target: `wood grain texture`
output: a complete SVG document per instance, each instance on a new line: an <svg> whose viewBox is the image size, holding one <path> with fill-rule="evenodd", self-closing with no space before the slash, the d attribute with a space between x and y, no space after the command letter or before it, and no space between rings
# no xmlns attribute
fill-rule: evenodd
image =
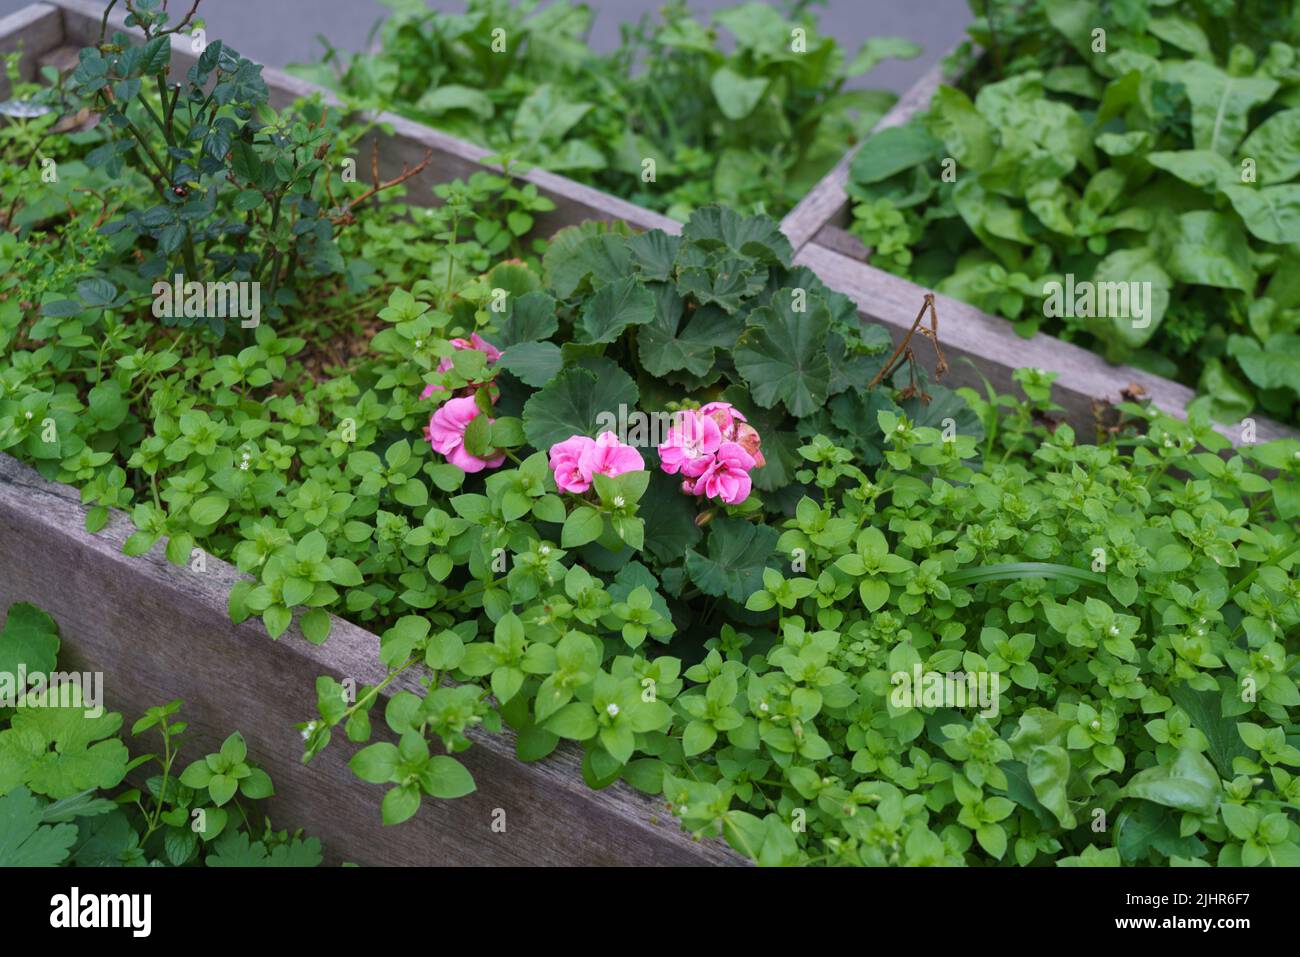
<svg viewBox="0 0 1300 957"><path fill-rule="evenodd" d="M1028 366L1058 373L1053 395L1066 411L1067 419L1080 435L1090 439L1095 433L1092 400L1120 401L1120 390L1134 384L1141 386L1159 409L1184 419L1186 405L1195 397L1192 389L1133 367L1111 365L1093 352L1040 333L1027 340L1016 333L1010 323L963 302L936 293L940 339L952 370L943 384L972 386L983 392L981 373L1001 392L1018 392L1011 381L1012 370ZM796 255L796 262L813 270L832 288L853 298L862 316L888 325L897 343L913 322L927 289L812 243ZM1264 442L1283 437L1297 437L1297 432L1266 418L1255 416L1257 441ZM916 354L925 366L933 368L933 354L924 342L918 344ZM1240 444L1242 429L1236 425L1215 427L1236 444Z"/></svg>
<svg viewBox="0 0 1300 957"><path fill-rule="evenodd" d="M58 46L43 54L38 59L38 68L43 69L47 66L55 68L61 75L69 73L76 69L79 62L79 48L74 46Z"/></svg>
<svg viewBox="0 0 1300 957"><path fill-rule="evenodd" d="M377 865L710 865L745 863L717 841L694 842L658 802L620 783L597 793L583 783L578 749L567 746L545 761L526 765L515 758L513 734L472 733L476 746L459 756L473 774L479 790L455 801L425 800L418 815L400 826L383 828L378 820L382 788L357 781L344 763L358 747L340 736L308 766L301 765L302 738L293 725L315 716L315 679L322 675L353 679L358 686L383 679L376 635L336 618L325 645L313 646L293 627L275 642L256 620L233 626L225 611L229 588L242 576L235 568L209 555L202 573L167 563L161 545L139 559L122 555L120 546L132 529L126 516L115 512L107 528L94 536L84 531L84 509L74 488L49 482L8 455L0 454L0 612L17 600L38 604L58 621L63 637L62 668L103 672L107 707L124 712L127 726L149 706L182 697L193 732L185 753L190 761L214 749L233 729L243 732L255 760L270 773L278 792L269 805L277 827L305 827L321 839L330 860ZM505 810L506 833L492 831L494 808ZM415 676L394 683L390 690L420 690ZM382 728L383 701L375 705L376 729Z"/></svg>
<svg viewBox="0 0 1300 957"><path fill-rule="evenodd" d="M419 205L438 204L431 187L450 180L463 179L479 171L500 172L484 162L492 151L425 125L388 112L366 114L393 132L378 132L381 176L390 178L420 162L430 148L435 157L427 168L406 183L410 201ZM681 223L555 173L536 168L516 177L523 182L535 184L541 194L555 202L557 209L537 217L537 227L543 235L586 220L623 221L640 230L659 228L673 233L680 232ZM97 41L103 9L91 0L49 0L63 11L67 43L86 45ZM319 93L326 104L339 105L339 97L322 87L276 69L263 67L262 76L269 89L271 105L281 109L299 98ZM174 67L186 71L196 58L188 38L174 35L172 42ZM357 160L359 178L369 179L371 138L360 145ZM110 29L125 29L123 15L117 10L109 18Z"/></svg>
<svg viewBox="0 0 1300 957"><path fill-rule="evenodd" d="M781 227L797 253L827 226L845 227L848 221L848 197L845 190L853 158L864 143L879 131L904 124L917 112L927 106L934 92L946 77L944 62L946 55L938 63L923 75L872 128L868 136L848 151L836 164L782 220Z"/></svg>
<svg viewBox="0 0 1300 957"><path fill-rule="evenodd" d="M37 74L39 57L63 43L63 29L62 18L58 10L44 3L35 3L0 19L0 56L22 50L19 62L19 75L24 80L32 80ZM0 72L0 99L8 98L10 90L7 78Z"/></svg>

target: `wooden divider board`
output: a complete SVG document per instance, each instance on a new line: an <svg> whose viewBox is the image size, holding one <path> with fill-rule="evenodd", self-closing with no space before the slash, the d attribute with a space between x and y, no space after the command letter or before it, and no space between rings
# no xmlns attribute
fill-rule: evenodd
<svg viewBox="0 0 1300 957"><path fill-rule="evenodd" d="M22 51L19 63L19 74L22 80L32 80L36 75L38 58L48 50L58 45L62 39L62 25L59 11L45 4L33 4L0 19L0 55L10 54L18 50ZM8 78L0 72L0 99L6 99L10 94Z"/></svg>
<svg viewBox="0 0 1300 957"><path fill-rule="evenodd" d="M1065 410L1066 419L1084 441L1091 441L1095 433L1094 399L1121 402L1120 390L1137 384L1158 409L1183 418L1186 406L1195 396L1193 389L1133 367L1112 365L1090 350L1040 333L1028 339L1018 335L1010 323L951 297L935 294L939 338L951 368L943 383L950 386L969 385L984 393L980 372L1001 392L1017 392L1010 375L1015 369L1029 367L1059 373L1052 396ZM862 317L889 325L896 344L911 326L928 290L914 283L868 266L810 242L796 255L795 262L814 270L830 287L853 298ZM1254 417L1257 443L1285 437L1296 437L1295 431L1263 417ZM914 338L916 357L928 368L934 367L929 344ZM1239 425L1216 425L1216 429L1235 444L1242 444L1243 428Z"/></svg>

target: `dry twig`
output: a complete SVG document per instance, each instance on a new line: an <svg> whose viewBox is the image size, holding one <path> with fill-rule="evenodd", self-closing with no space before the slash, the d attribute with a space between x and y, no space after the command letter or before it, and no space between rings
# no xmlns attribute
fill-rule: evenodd
<svg viewBox="0 0 1300 957"><path fill-rule="evenodd" d="M409 169L403 164L402 172L397 176L385 182L380 182L378 164L379 160L378 143L377 139L372 142L371 170L373 186L355 199L348 202L332 220L334 226L353 222L352 212L360 205L381 191L391 188L421 173L431 162L433 155L432 148L427 149L424 157L417 165Z"/></svg>
<svg viewBox="0 0 1300 957"><path fill-rule="evenodd" d="M902 392L903 399L919 394L926 402L930 398L919 386L915 371L915 356L911 346L912 336L918 332L933 343L936 355L935 380L940 379L949 369L939 341L937 312L933 293L926 293L922 305L914 322L887 362L870 382L868 388L874 389L883 381L893 375L904 363L908 364L911 375L911 382ZM930 328L921 325L928 309L930 316Z"/></svg>

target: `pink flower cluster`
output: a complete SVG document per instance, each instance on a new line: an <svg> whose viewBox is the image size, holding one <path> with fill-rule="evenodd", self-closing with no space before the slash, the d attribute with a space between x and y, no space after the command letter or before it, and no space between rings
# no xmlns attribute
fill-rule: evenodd
<svg viewBox="0 0 1300 957"><path fill-rule="evenodd" d="M553 445L549 451L549 463L557 485L561 491L584 493L590 488L597 473L613 477L629 472L645 470L644 460L635 448L621 443L612 431L604 431L594 440L587 436L577 435Z"/></svg>
<svg viewBox="0 0 1300 957"><path fill-rule="evenodd" d="M684 410L678 413L674 424L658 449L663 472L683 475L682 492L700 497L721 499L724 503L734 505L743 502L752 490L751 471L766 464L760 449L761 440L756 430L746 422L745 416L727 402L711 402L696 410Z"/></svg>
<svg viewBox="0 0 1300 957"><path fill-rule="evenodd" d="M450 463L468 473L475 473L487 468L497 468L505 461L504 453L485 459L471 454L464 446L465 433L472 421L483 412L476 396L479 387L472 385L460 390L434 412L424 433L434 451L444 455ZM501 351L474 332L468 340L461 338L450 340L455 349L472 349L485 353L490 365L500 357ZM446 391L444 386L429 383L421 393L420 399L428 399L438 392ZM443 358L436 371L442 373L451 369L453 364L451 358ZM492 403L496 401L496 390L489 383L488 395ZM496 420L489 418L487 423L491 424Z"/></svg>

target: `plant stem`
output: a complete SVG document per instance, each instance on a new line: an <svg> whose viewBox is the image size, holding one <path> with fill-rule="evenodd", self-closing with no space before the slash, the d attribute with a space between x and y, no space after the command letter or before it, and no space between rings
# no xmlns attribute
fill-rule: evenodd
<svg viewBox="0 0 1300 957"><path fill-rule="evenodd" d="M1229 593L1229 600L1233 597L1250 586L1263 568L1284 560L1297 552L1300 552L1300 539L1290 545L1280 549L1244 577Z"/></svg>

